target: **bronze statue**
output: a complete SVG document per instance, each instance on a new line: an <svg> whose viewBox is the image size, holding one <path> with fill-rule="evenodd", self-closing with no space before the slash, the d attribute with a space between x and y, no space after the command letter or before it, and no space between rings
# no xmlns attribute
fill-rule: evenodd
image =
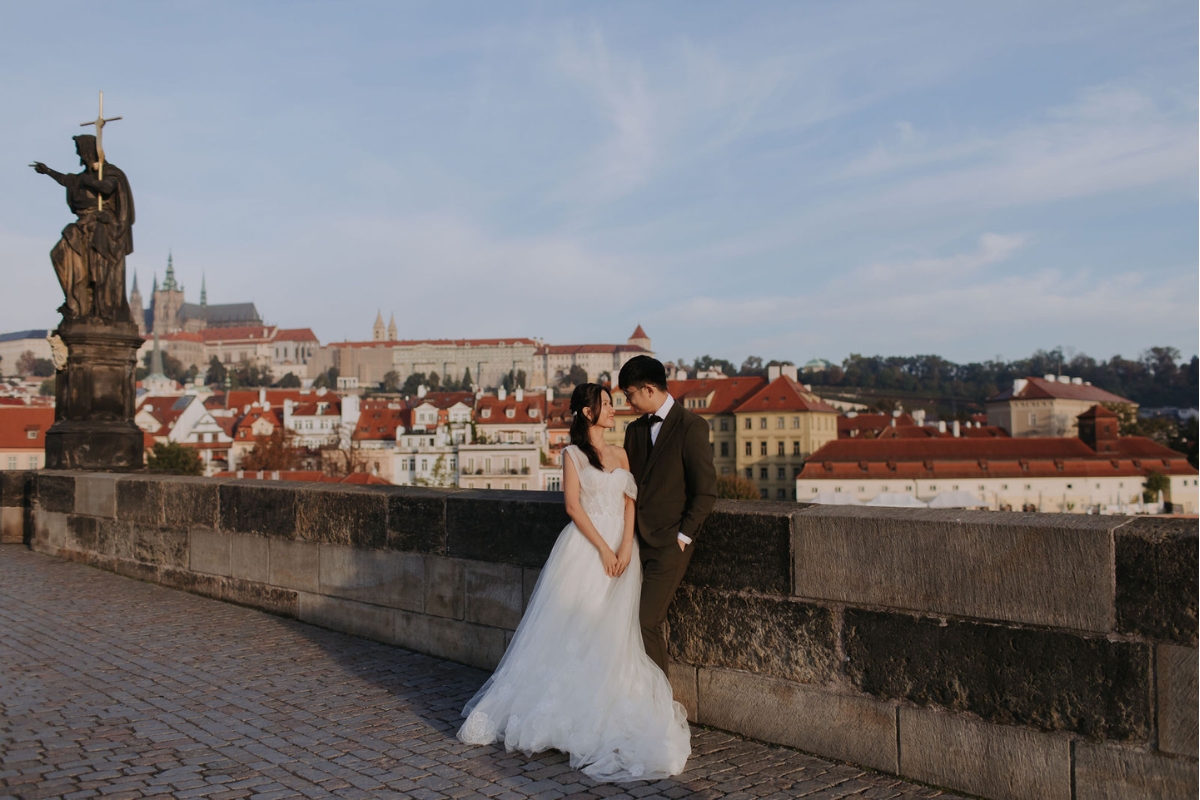
<svg viewBox="0 0 1200 800"><path fill-rule="evenodd" d="M39 174L47 174L67 190L67 203L78 219L64 228L60 240L51 251L51 259L67 300L60 309L65 320L94 318L108 322L132 322L125 290L125 257L133 251L132 228L135 218L133 199L128 180L120 169L104 160L102 147L93 134L73 136L83 170L76 174L59 173L39 161L31 165ZM101 116L96 123L98 131L105 120Z"/></svg>

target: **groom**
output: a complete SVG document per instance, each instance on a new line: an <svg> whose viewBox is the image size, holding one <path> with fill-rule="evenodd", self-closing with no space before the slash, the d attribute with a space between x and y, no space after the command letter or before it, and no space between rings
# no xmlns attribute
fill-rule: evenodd
<svg viewBox="0 0 1200 800"><path fill-rule="evenodd" d="M636 530L639 537L643 576L640 606L640 621L646 653L666 674L667 670L667 646L662 632L667 612L694 552L693 542L716 499L716 477L707 421L678 405L667 391L666 371L661 361L641 354L629 360L620 370L618 383L631 407L643 416L627 426L624 445L638 489L636 505Z"/></svg>

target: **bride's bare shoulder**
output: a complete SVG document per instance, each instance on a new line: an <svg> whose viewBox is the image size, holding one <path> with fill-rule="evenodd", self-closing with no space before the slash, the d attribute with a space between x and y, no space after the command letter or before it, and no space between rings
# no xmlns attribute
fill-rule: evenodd
<svg viewBox="0 0 1200 800"><path fill-rule="evenodd" d="M624 448L619 446L609 445L609 451L611 455L615 456L621 468L628 470L629 468L629 462L628 455Z"/></svg>

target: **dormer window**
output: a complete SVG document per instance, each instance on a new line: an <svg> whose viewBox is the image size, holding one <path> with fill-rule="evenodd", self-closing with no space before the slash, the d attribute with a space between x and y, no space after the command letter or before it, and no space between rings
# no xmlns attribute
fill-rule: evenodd
<svg viewBox="0 0 1200 800"><path fill-rule="evenodd" d="M539 411L537 408L532 408L528 410L528 414L530 418L537 418Z"/></svg>
<svg viewBox="0 0 1200 800"><path fill-rule="evenodd" d="M508 408L505 412L506 417L510 419L515 418L515 408Z"/></svg>
<svg viewBox="0 0 1200 800"><path fill-rule="evenodd" d="M481 417L485 419L490 418L491 414L491 408L486 408L481 410Z"/></svg>
<svg viewBox="0 0 1200 800"><path fill-rule="evenodd" d="M37 428L28 428L26 432L27 439L33 440L37 438Z"/></svg>

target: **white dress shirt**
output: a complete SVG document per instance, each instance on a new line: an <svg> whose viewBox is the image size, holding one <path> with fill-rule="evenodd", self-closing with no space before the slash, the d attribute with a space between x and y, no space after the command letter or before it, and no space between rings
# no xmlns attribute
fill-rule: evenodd
<svg viewBox="0 0 1200 800"><path fill-rule="evenodd" d="M670 411L675 402L671 395L668 392L665 400L658 410L652 413L660 418L659 421L652 424L650 430L650 438L652 445L656 444L657 438L667 415ZM692 543L692 539L680 532L677 535L679 541L687 545Z"/></svg>

